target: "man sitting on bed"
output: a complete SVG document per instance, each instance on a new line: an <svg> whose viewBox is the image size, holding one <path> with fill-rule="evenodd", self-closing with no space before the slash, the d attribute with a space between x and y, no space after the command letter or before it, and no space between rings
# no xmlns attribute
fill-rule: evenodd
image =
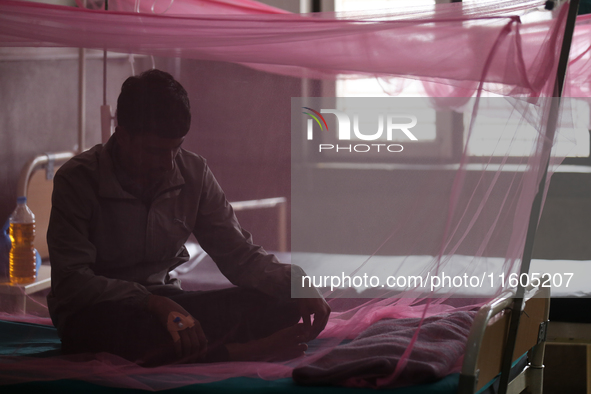
<svg viewBox="0 0 591 394"><path fill-rule="evenodd" d="M63 353L109 352L144 365L153 365L174 362L283 359L301 356L307 347L305 342L316 337L327 324L330 308L321 296L302 299L290 299L291 270L297 276L304 274L300 267L283 264L252 242L250 234L241 228L222 190L202 157L181 149L191 118L187 92L170 74L157 70L152 70L124 81L117 104L117 126L114 134L105 145L98 145L68 161L55 175L48 240L52 272L52 287L48 300L50 314L61 338ZM192 232L221 271L236 287L217 291L193 292L181 290L179 281L170 278L169 272L190 258L183 244Z"/></svg>

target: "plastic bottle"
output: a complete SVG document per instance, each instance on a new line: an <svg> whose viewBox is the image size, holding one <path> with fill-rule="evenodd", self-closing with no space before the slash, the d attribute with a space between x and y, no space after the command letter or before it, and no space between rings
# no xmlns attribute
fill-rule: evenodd
<svg viewBox="0 0 591 394"><path fill-rule="evenodd" d="M34 282L36 278L36 256L33 244L35 233L35 217L26 204L26 197L18 197L16 208L10 217L10 225L9 232L12 244L9 256L9 274L11 283L16 284L28 284Z"/></svg>

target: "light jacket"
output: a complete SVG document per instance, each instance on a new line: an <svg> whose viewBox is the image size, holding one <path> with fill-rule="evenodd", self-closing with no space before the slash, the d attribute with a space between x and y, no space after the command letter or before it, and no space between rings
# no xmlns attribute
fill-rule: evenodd
<svg viewBox="0 0 591 394"><path fill-rule="evenodd" d="M51 293L47 296L50 315L60 334L76 312L90 305L106 301L121 301L143 307L151 290L159 286L180 286L179 280L169 278L169 271L188 260L189 256L184 245L191 232L223 273L234 285L257 289L267 294L282 297L290 297L290 265L282 264L261 247L252 243L251 235L241 228L222 190L202 157L181 149L175 160L175 167L170 176L160 186L151 204L147 205L123 189L116 175L112 154L116 142L113 137L104 145L98 145L72 159L62 166L55 176L51 215L47 236L51 266Z"/></svg>

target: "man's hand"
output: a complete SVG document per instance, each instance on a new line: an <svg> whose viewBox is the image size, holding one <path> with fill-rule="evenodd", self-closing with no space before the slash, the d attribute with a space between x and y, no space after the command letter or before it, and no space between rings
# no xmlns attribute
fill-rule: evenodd
<svg viewBox="0 0 591 394"><path fill-rule="evenodd" d="M199 322L191 317L187 311L175 302L168 298L151 294L148 298L148 309L169 332L173 339L176 355L184 361L194 361L205 356L207 349L207 341ZM177 325L173 327L169 325L169 319L173 320ZM178 327L178 322L185 322L184 327ZM190 321L194 323L191 327ZM178 317L179 313L183 318Z"/></svg>
<svg viewBox="0 0 591 394"><path fill-rule="evenodd" d="M319 298L302 298L298 299L298 306L304 325L307 335L305 342L315 339L325 327L328 321L331 310L325 299L320 296ZM311 320L311 315L314 314L314 320L312 324Z"/></svg>

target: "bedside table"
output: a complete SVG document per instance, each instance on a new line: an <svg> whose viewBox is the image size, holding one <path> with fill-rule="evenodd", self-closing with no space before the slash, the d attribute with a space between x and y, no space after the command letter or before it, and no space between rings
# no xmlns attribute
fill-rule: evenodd
<svg viewBox="0 0 591 394"><path fill-rule="evenodd" d="M51 284L51 267L48 265L41 265L35 282L25 285L15 285L10 283L9 278L5 277L0 277L0 311L12 313L26 313L30 310L36 309L37 305L33 301L29 300L29 296L40 291L50 288Z"/></svg>

